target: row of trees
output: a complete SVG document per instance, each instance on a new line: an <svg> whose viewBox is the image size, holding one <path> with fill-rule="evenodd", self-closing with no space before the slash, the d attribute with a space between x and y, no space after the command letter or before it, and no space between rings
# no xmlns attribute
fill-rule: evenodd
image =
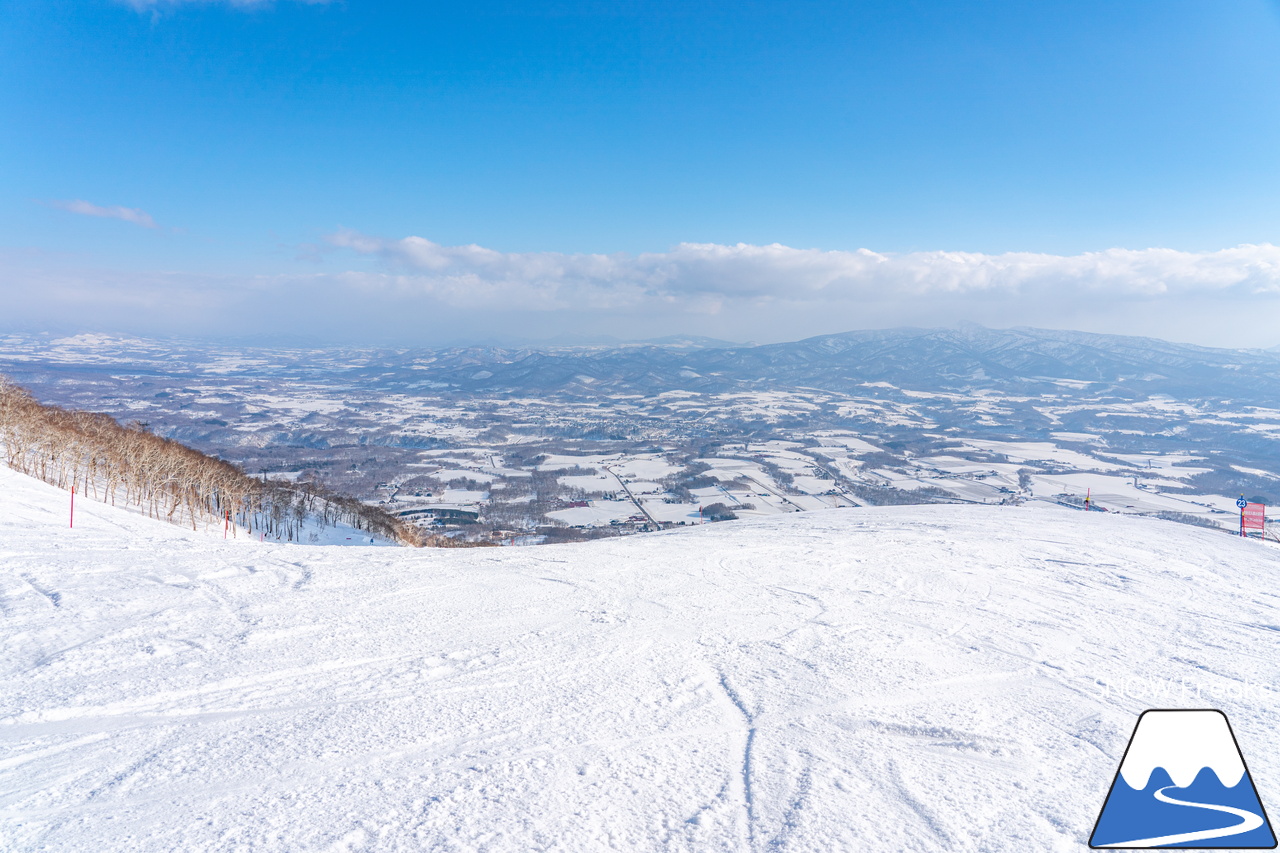
<svg viewBox="0 0 1280 853"><path fill-rule="evenodd" d="M40 403L29 392L0 375L0 451L9 467L52 484L113 505L118 502L140 509L151 517L198 528L200 524L232 522L241 530L296 542L307 526L330 526L339 522L403 544L424 544L417 530L380 509L331 492L315 482L292 484L254 479L232 464L152 433L139 424L124 426L108 415L66 409Z"/></svg>

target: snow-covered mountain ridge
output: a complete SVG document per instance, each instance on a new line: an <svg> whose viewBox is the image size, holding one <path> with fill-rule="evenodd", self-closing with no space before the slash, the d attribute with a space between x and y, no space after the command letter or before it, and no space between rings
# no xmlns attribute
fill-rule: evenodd
<svg viewBox="0 0 1280 853"><path fill-rule="evenodd" d="M1082 850L1139 712L1147 707L1217 707L1229 715L1264 804L1280 802L1280 715L1277 710L1280 550L1183 525L1067 510L945 506L832 510L571 546L463 551L327 548L219 541L87 501L66 530L66 492L0 469L0 837L6 850Z"/></svg>

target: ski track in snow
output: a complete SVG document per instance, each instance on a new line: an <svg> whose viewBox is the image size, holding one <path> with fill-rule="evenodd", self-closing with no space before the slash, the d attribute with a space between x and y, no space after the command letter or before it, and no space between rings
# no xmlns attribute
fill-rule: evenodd
<svg viewBox="0 0 1280 853"><path fill-rule="evenodd" d="M838 510L570 546L461 550L317 547L230 541L159 523L88 501L78 502L75 530L64 528L65 493L0 468L0 849L19 851L304 850L649 851L1083 850L1138 713L1148 707L1219 707L1230 716L1265 804L1280 774L1279 656L1276 652L1278 550L1175 524L1055 510L947 506ZM1115 689L1127 679L1199 688L1181 697Z"/></svg>

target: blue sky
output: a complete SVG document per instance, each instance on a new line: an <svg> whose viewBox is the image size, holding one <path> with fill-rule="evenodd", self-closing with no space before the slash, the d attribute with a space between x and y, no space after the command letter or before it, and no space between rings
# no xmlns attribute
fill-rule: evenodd
<svg viewBox="0 0 1280 853"><path fill-rule="evenodd" d="M5 0L0 49L0 284L13 327L221 335L286 333L433 343L449 339L601 332L626 337L682 332L773 340L852 328L965 320L1079 327L1251 346L1280 344L1280 94L1280 8L1269 2L671 2L436 3Z"/></svg>

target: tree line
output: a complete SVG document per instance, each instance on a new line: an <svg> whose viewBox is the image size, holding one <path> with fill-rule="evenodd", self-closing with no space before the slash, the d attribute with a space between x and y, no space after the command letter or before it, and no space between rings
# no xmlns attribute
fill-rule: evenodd
<svg viewBox="0 0 1280 853"><path fill-rule="evenodd" d="M408 545L428 544L418 530L385 511L331 491L316 482L284 483L250 477L235 465L153 433L141 424L122 425L109 415L61 408L41 403L25 389L0 374L0 450L8 467L51 484L112 505L118 502L139 509L150 517L197 528L203 523L235 525L235 531L299 542L307 525L325 527L342 522L370 534Z"/></svg>

